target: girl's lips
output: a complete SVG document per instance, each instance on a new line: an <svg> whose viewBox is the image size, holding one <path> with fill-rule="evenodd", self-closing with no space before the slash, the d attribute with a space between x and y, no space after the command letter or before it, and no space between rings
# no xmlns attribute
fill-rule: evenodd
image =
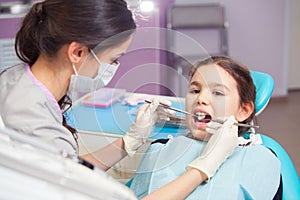
<svg viewBox="0 0 300 200"><path fill-rule="evenodd" d="M193 127L196 129L200 129L205 130L207 126L207 124L203 122L196 122L194 119L193 121Z"/></svg>

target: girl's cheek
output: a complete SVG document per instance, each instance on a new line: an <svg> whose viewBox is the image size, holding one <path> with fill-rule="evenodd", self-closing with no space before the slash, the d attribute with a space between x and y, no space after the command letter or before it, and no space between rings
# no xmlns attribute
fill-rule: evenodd
<svg viewBox="0 0 300 200"><path fill-rule="evenodd" d="M186 97L186 101L191 103L195 101L196 97L196 95L192 94L187 94Z"/></svg>
<svg viewBox="0 0 300 200"><path fill-rule="evenodd" d="M195 100L196 99L190 96L186 96L186 110L191 110L192 108L192 106Z"/></svg>

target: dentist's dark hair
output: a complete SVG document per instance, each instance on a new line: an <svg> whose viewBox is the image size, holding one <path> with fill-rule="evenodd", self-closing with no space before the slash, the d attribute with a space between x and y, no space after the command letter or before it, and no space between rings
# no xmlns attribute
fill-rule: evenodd
<svg viewBox="0 0 300 200"><path fill-rule="evenodd" d="M101 43L123 32L122 37L116 37L108 43L106 43L106 47L117 45L128 38L135 29L136 25L132 13L128 8L127 3L123 0L45 0L34 5L24 19L21 27L16 36L15 48L17 56L26 63L33 65L41 53L45 53L49 56L55 56L62 46L75 41L86 46L90 49L92 49Z"/></svg>
<svg viewBox="0 0 300 200"><path fill-rule="evenodd" d="M255 110L256 88L254 84L254 83L249 70L247 67L233 59L229 57L223 56L212 56L198 62L192 67L190 73L190 77L192 78L198 68L202 66L211 64L215 64L219 66L226 71L229 75L233 77L237 84L237 89L239 94L240 100L240 104L241 106L246 103L253 103L254 107L253 111L249 117L241 123L249 124L254 119L255 115ZM238 132L239 130L239 134L242 134L248 132L247 128L243 127L239 127Z"/></svg>

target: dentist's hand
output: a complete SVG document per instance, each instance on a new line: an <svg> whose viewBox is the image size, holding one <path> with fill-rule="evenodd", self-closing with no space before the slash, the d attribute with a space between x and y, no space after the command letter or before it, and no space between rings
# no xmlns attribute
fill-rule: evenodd
<svg viewBox="0 0 300 200"><path fill-rule="evenodd" d="M129 131L128 133L124 135L123 139L125 144L125 149L129 156L131 156L135 153L137 149L145 143L153 128L153 126L156 122L158 118L161 118L166 119L166 113L172 113L164 109L160 108L159 105L161 103L170 106L171 102L166 100L160 99L153 99L151 104L147 103L146 103L139 108L135 121L131 126Z"/></svg>
<svg viewBox="0 0 300 200"><path fill-rule="evenodd" d="M206 130L212 135L205 147L205 148L201 155L188 165L186 168L188 170L192 168L196 168L208 176L208 181L212 177L224 161L232 154L234 150L238 145L238 127L234 125L235 120L233 116L231 116L222 124L220 124L215 122L211 122Z"/></svg>

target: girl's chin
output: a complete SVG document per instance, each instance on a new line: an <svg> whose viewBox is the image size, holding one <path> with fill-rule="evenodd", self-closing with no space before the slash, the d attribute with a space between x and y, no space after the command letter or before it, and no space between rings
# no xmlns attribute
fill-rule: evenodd
<svg viewBox="0 0 300 200"><path fill-rule="evenodd" d="M211 136L212 135L203 130L192 130L191 133L191 137L196 140L204 141L208 141Z"/></svg>

